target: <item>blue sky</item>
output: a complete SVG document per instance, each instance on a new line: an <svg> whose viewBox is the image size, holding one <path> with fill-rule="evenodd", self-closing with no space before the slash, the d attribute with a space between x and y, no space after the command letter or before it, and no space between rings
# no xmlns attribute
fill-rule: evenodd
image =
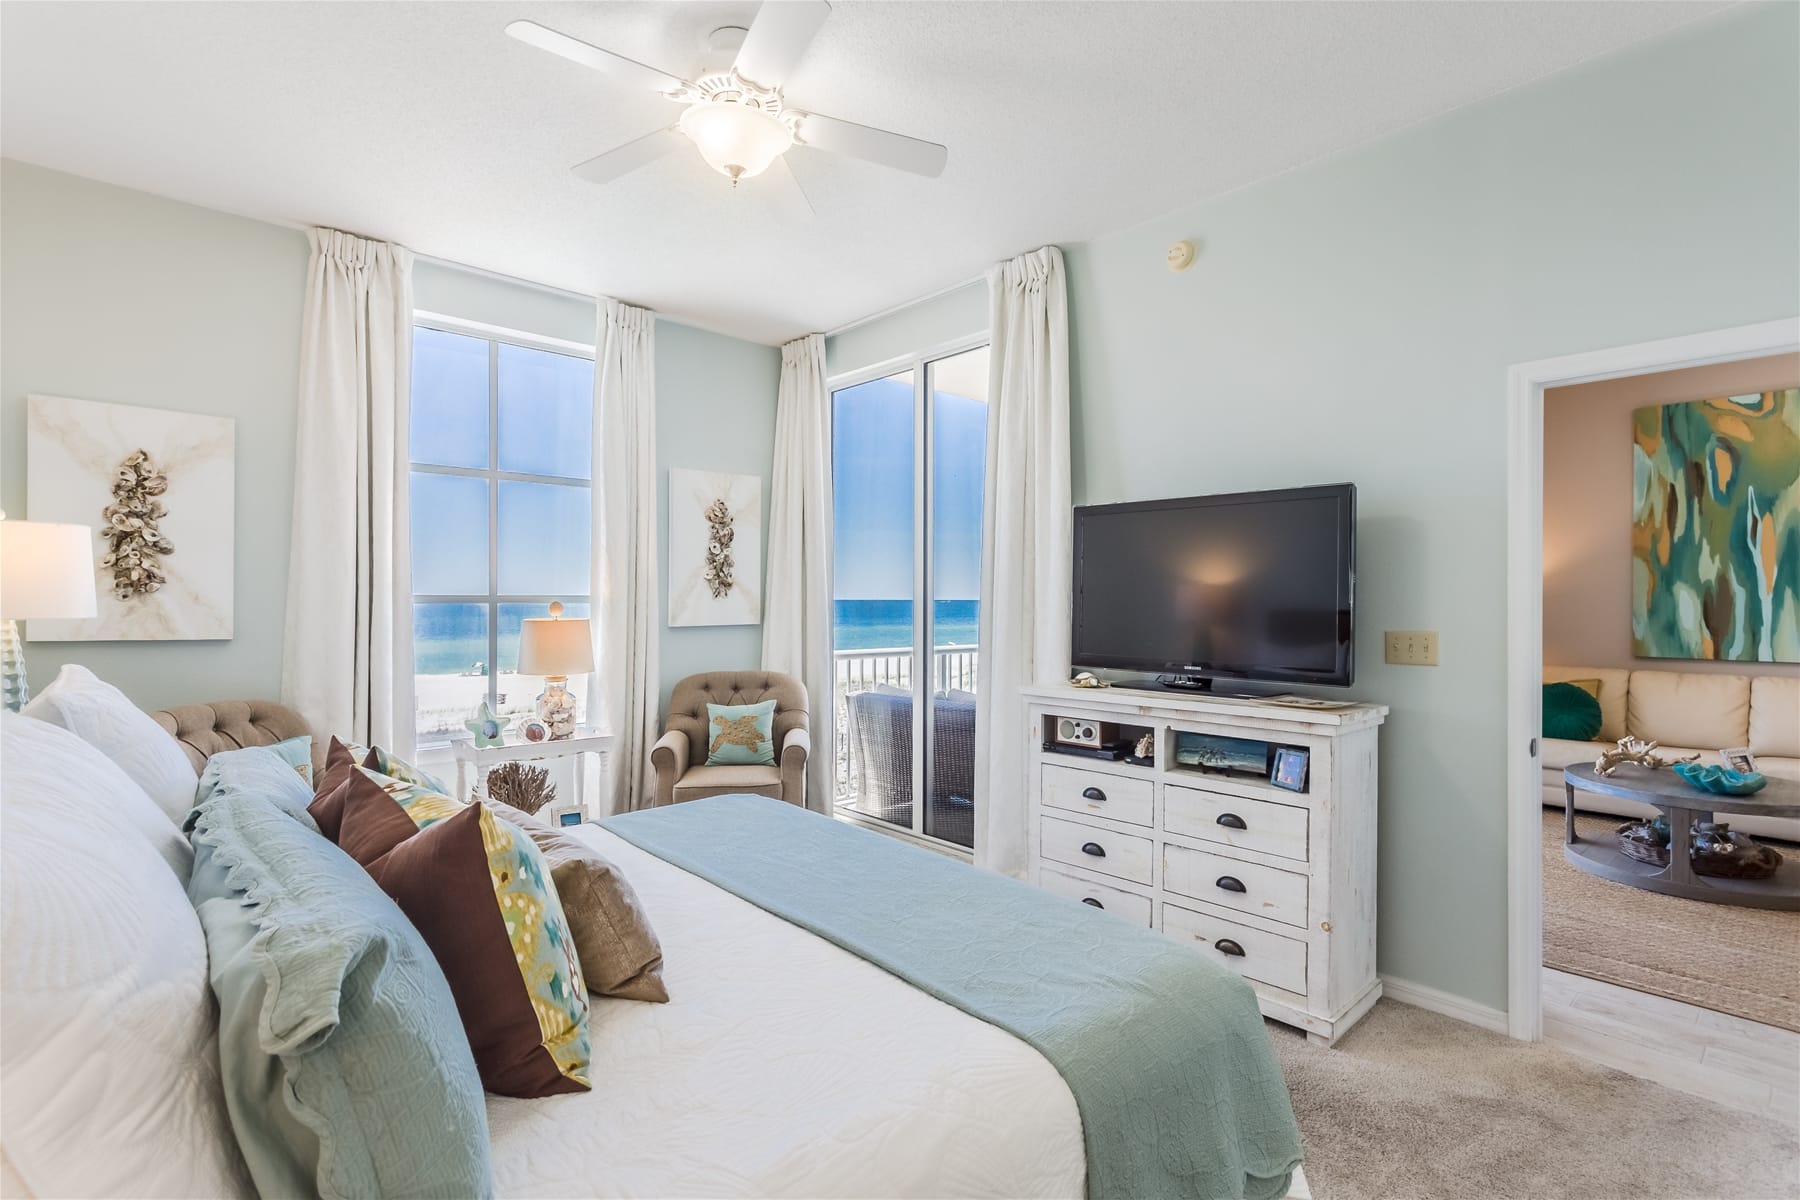
<svg viewBox="0 0 1800 1200"><path fill-rule="evenodd" d="M901 599L912 595L914 464L913 386L909 372L834 392L833 440L835 597L839 599ZM975 599L979 596L981 531L987 404L940 390L933 396L936 451L933 461L935 594L937 599Z"/></svg>

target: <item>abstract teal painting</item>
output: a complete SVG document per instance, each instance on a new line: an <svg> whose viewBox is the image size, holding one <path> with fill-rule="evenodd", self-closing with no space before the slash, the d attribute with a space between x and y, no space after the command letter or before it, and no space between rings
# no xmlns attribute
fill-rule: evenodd
<svg viewBox="0 0 1800 1200"><path fill-rule="evenodd" d="M1633 416L1632 624L1635 657L1800 663L1800 387L1635 409Z"/></svg>

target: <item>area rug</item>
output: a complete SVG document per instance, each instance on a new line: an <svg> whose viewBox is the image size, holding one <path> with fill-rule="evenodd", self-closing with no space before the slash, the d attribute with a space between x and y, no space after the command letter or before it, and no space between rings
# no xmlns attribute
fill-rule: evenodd
<svg viewBox="0 0 1800 1200"><path fill-rule="evenodd" d="M1544 1044L1520 1042L1423 1010L1383 999L1335 1048L1321 1049L1287 1027L1268 1023L1305 1144L1305 1174L1315 1200L1514 1200L1567 1197L1588 1200L1800 1197L1800 1138L1779 1120L1748 1115L1590 1062Z"/></svg>
<svg viewBox="0 0 1800 1200"><path fill-rule="evenodd" d="M1544 966L1800 1032L1800 913L1761 910L1700 902L1643 891L1581 872L1566 862L1563 850L1563 814L1547 808L1543 815L1543 958ZM1625 820L1619 817L1577 815L1577 830L1585 839L1607 836Z"/></svg>

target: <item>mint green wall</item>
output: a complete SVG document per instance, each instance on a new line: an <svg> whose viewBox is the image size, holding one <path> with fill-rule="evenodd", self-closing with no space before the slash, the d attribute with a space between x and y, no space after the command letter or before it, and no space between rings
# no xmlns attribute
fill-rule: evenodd
<svg viewBox="0 0 1800 1200"><path fill-rule="evenodd" d="M237 419L236 637L229 642L29 643L26 651L33 681L46 685L65 661L81 662L117 685L142 706L279 694L293 482L293 448L300 322L308 249L304 233L6 160L0 164L0 507L25 517L24 395L36 392L231 416ZM675 679L693 671L758 665L761 626L666 629L666 479L669 466L758 474L764 479L766 517L780 351L659 319L657 329L659 531L665 548L658 574L664 696ZM415 304L423 310L590 345L596 332L594 302L423 260L414 267Z"/></svg>
<svg viewBox="0 0 1800 1200"><path fill-rule="evenodd" d="M847 330L827 339L827 376L854 372L897 357L930 349L985 330L989 322L987 283L978 281Z"/></svg>
<svg viewBox="0 0 1800 1200"><path fill-rule="evenodd" d="M1752 7L1437 119L1392 138L1092 242L1066 246L1071 308L1073 476L1078 504L1350 480L1360 487L1358 696L1392 707L1381 745L1380 970L1498 1008L1505 1007L1505 801L1503 789L1505 375L1515 362L1794 315L1800 306L1800 5ZM1388 667L1381 662L1382 629L1439 629L1439 668ZM905 340L905 314L853 330L862 345ZM1179 276L1163 265L1167 245L1186 237L1201 244L1197 263Z"/></svg>
<svg viewBox="0 0 1800 1200"><path fill-rule="evenodd" d="M668 471L674 467L759 475L763 483L763 556L766 564L768 514L776 406L780 371L780 350L660 319L656 328L658 493L660 668L664 703L675 681L689 674L712 670L757 667L761 661L761 625L668 628Z"/></svg>
<svg viewBox="0 0 1800 1200"><path fill-rule="evenodd" d="M147 707L228 697L275 696L279 685L291 513L299 335L308 246L302 233L6 160L0 162L0 361L0 501L9 515L26 518L25 395L37 393L226 416L236 418L235 636L230 642L27 642L27 665L34 685L47 685L65 661L85 664Z"/></svg>

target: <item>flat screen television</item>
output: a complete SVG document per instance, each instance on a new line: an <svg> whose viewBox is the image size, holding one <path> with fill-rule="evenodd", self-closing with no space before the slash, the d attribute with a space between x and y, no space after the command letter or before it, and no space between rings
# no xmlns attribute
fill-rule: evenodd
<svg viewBox="0 0 1800 1200"><path fill-rule="evenodd" d="M1208 687L1214 678L1348 686L1354 680L1355 487L1351 483L1293 489L1083 507L1074 510L1072 660L1077 667L1160 673L1176 686Z"/></svg>

